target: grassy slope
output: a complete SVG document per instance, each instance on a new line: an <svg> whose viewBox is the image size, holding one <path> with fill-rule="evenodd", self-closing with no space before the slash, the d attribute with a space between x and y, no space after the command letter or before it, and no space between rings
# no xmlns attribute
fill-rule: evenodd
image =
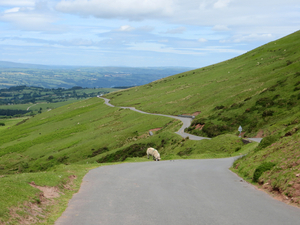
<svg viewBox="0 0 300 225"><path fill-rule="evenodd" d="M299 91L293 91L299 87L300 76L295 75L300 69L299 63L300 59L300 52L296 50L300 48L300 31L297 32L282 39L281 39L260 47L243 55L224 62L207 67L162 79L143 86L137 87L107 95L113 105L133 106L145 111L163 113L176 115L201 111L197 118L206 118L210 121L216 124L224 124L228 126L227 131L236 131L239 125L242 125L253 137L259 129L268 129L269 125L277 121L293 115L299 111L293 106L298 106ZM263 105L257 105L257 101L262 98L269 98L274 104L269 106ZM275 111L273 117L262 118L262 114L267 109ZM224 106L224 110L213 110L218 106ZM251 109L249 116L243 114L247 109ZM257 109L250 108L256 105ZM222 114L224 122L219 114ZM243 119L247 116L247 120Z"/></svg>
<svg viewBox="0 0 300 225"><path fill-rule="evenodd" d="M274 41L251 51L243 55L224 62L207 67L162 79L140 87L109 94L105 97L112 99L111 103L115 105L134 106L139 109L150 112L172 114L189 114L202 111L193 122L193 126L187 130L191 133L207 136L215 136L223 133L236 134L238 126L242 125L245 136L252 137L259 134L266 138L256 149L254 145L249 148L249 154L236 162L234 171L246 179L253 180L254 172L259 170L268 163L274 166L263 172L257 180L271 191L278 191L288 196L291 202L300 203L300 152L299 148L300 138L299 132L300 104L300 51L300 30L279 40ZM197 129L198 124L205 124L202 130Z"/></svg>
<svg viewBox="0 0 300 225"><path fill-rule="evenodd" d="M62 192L67 192L62 185L68 182L69 175L76 175L78 179L73 191L64 199L61 197L54 201L66 202L76 190L84 173L91 168L97 166L99 162L142 161L146 160L145 151L148 145L158 149L163 159L225 157L249 153L236 167L240 174L251 179L253 171L262 163L270 160L273 155L272 148L276 145L290 145L294 142L299 142L298 127L298 115L299 102L295 88L300 76L296 76L299 70L299 52L293 50L299 48L299 32L261 47L237 58L201 69L170 77L139 87L110 94L107 97L112 99L112 105L134 106L145 111L169 114L181 114L202 111L195 121L205 118L206 125L210 123L224 126L229 121L232 127L237 126L238 122L223 120L222 116L232 118L243 114L247 120L255 114L254 120L259 124L247 133L254 135L260 128L272 136L257 147L255 143L243 145L240 139L236 137L234 130L229 130L211 140L193 141L181 138L173 132L179 129L180 123L169 118L141 114L128 110L113 108L104 105L102 100L94 98L78 102L49 111L36 116L18 125L1 131L0 140L0 185L1 189L0 221L8 221L11 216L7 210L16 207L22 208L29 201L39 201L38 192L27 184L32 181L39 185L59 186ZM53 207L47 208L42 215L47 217L47 223L52 223L59 214ZM257 160L261 154L260 162L256 161L249 174L241 169L251 163L251 159ZM281 157L289 157L290 149L294 152L293 158L298 157L299 148L284 148L287 152ZM277 100L282 99L295 100L295 104L284 104L279 107ZM276 180L279 173L274 172L271 179L264 172L260 179L271 180ZM268 101L265 105L257 104L261 98L272 97L273 104ZM277 110L273 116L262 117L262 113L267 110ZM155 132L153 136L148 136L149 129L163 128ZM22 217L29 217L25 210L19 210ZM288 181L296 185L300 182L294 179ZM250 112L244 113L249 108L256 106ZM19 190L23 190L22 195L15 195ZM279 163L279 159L275 156L274 163ZM276 187L283 186L285 182L280 182ZM281 95L274 100L273 97L277 94ZM242 124L245 129L250 128L246 125ZM215 109L216 105L223 109ZM264 156L265 152L269 152L268 156ZM286 168L281 171L285 174ZM213 127L218 130L219 126ZM189 131L194 132L196 128ZM292 178L299 178L291 175Z"/></svg>
<svg viewBox="0 0 300 225"><path fill-rule="evenodd" d="M0 222L9 221L17 224L21 219L28 218L33 215L29 209L32 204L44 209L38 216L48 224L52 224L66 206L67 199L78 190L80 181L85 173L91 168L100 166L102 162L123 162L146 161L146 148L152 146L159 150L163 159L201 158L222 157L243 154L242 143L238 138L232 135L224 135L209 141L200 142L183 139L174 133L180 128L181 122L165 117L142 114L125 109L107 107L100 98L92 98L55 109L38 115L17 125L1 131L0 140L1 144L0 153ZM52 202L60 205L59 209L38 203L41 201L40 191L31 187L28 183L33 181L39 186L57 186L61 192L66 194ZM64 189L64 184L68 183L70 175L75 175L77 179L71 190ZM148 135L148 131L155 128L163 128L158 131L153 131L153 136ZM222 143L223 147L219 147L217 143Z"/></svg>

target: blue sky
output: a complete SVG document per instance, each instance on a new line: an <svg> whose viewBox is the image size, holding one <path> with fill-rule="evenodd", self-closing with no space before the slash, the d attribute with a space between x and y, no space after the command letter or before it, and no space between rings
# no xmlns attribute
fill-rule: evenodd
<svg viewBox="0 0 300 225"><path fill-rule="evenodd" d="M290 0L193 0L50 0L46 1L34 0L0 0L0 61L53 65L108 66L184 66L197 68L216 63L242 54L259 46L287 35L300 29L300 0Z"/></svg>

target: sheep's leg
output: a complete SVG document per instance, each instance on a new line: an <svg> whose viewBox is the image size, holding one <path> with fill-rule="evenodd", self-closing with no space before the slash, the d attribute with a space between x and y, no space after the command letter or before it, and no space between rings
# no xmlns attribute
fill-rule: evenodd
<svg viewBox="0 0 300 225"><path fill-rule="evenodd" d="M149 159L149 154L147 154L147 158Z"/></svg>

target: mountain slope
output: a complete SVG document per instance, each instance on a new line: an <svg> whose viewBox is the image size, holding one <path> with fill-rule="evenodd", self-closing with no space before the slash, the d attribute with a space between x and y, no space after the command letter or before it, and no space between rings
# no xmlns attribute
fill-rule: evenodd
<svg viewBox="0 0 300 225"><path fill-rule="evenodd" d="M163 159L205 158L230 156L248 154L234 164L234 170L247 180L264 184L270 191L275 190L285 194L293 202L300 203L300 154L299 150L300 136L300 113L299 109L300 89L300 37L300 31L260 47L243 55L224 62L162 79L149 84L109 94L105 97L112 99L111 104L119 106L133 106L143 111L175 115L180 114L193 114L197 115L188 131L195 134L215 137L210 140L194 141L182 138L174 133L180 128L180 123L170 118L142 114L125 109L111 108L103 104L103 99L93 98L45 112L2 131L0 137L0 224L11 220L13 205L16 212L22 208L23 218L28 216L28 202L40 203L42 196L27 183L33 182L41 186L56 186L63 193L70 176L77 175L81 179L87 168L95 167L105 162L142 161L147 160L145 154L147 147L154 147L159 150ZM258 134L265 137L260 144L252 143L245 145L241 139L237 137L237 129L241 124L243 128L243 135L252 137ZM149 130L153 130L154 136L149 135Z"/></svg>
<svg viewBox="0 0 300 225"><path fill-rule="evenodd" d="M106 97L112 99L112 105L133 106L141 110L155 113L174 114L192 114L197 115L191 126L186 131L203 136L213 137L223 134L233 134L238 135L238 126L243 126L243 136L254 137L265 137L258 146L249 146L247 155L235 162L233 170L249 182L258 183L267 191L281 195L286 202L300 204L300 108L300 30L281 39L269 43L238 57L214 65L162 79L143 86L137 87L107 95Z"/></svg>
<svg viewBox="0 0 300 225"><path fill-rule="evenodd" d="M300 49L300 30L279 40L267 44L240 56L224 62L162 79L149 84L114 93L105 96L111 99L111 103L115 105L130 106L134 106L141 110L149 112L171 114L175 115L180 114L189 114L202 112L196 118L194 125L201 124L213 124L211 130L224 130L224 132L235 132L240 125L248 132L248 135L253 136L261 129L268 129L269 125L279 120L283 120L287 117L294 117L298 112L299 103L300 77L300 52L296 49ZM194 131L194 134L204 135L211 137L221 134L223 131L218 132L208 131Z"/></svg>

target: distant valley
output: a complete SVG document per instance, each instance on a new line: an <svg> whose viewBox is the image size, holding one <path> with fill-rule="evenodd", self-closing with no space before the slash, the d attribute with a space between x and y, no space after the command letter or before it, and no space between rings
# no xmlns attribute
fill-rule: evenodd
<svg viewBox="0 0 300 225"><path fill-rule="evenodd" d="M98 88L123 87L143 85L159 79L194 69L187 67L97 67L53 66L17 63L0 61L0 88L8 88L14 86L20 86L24 85L29 86L33 86L47 88L71 88L75 86L80 86L84 88Z"/></svg>

